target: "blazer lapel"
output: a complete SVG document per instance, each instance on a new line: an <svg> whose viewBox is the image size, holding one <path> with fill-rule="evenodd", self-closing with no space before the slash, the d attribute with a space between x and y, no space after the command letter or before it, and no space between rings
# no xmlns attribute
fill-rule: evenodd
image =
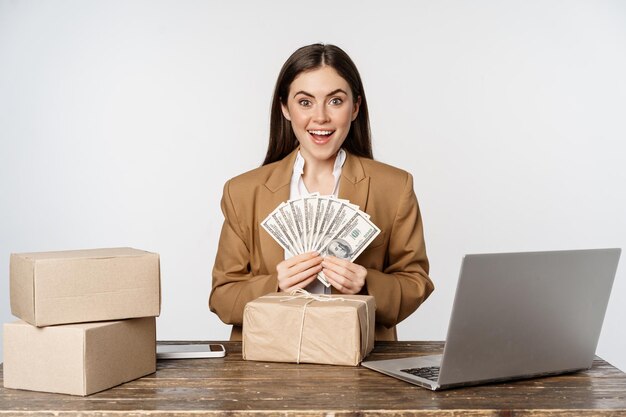
<svg viewBox="0 0 626 417"><path fill-rule="evenodd" d="M370 177L366 176L362 165L359 158L349 153L346 153L346 160L343 167L339 185L339 189L338 198L347 199L352 203L358 205L362 211L366 211L369 188Z"/></svg>
<svg viewBox="0 0 626 417"><path fill-rule="evenodd" d="M274 210L283 202L289 200L290 190L290 185L297 149L277 163L264 185L259 188L259 197L257 201L257 217L259 220L258 228L262 229L260 223ZM264 230L259 230L260 242L260 250L266 265L273 269L279 263L284 260L284 251L280 245ZM270 273L275 272L274 269L267 272Z"/></svg>

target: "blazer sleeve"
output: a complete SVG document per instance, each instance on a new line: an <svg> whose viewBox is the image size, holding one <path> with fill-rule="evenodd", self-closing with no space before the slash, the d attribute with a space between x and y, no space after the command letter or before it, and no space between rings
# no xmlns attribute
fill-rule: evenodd
<svg viewBox="0 0 626 417"><path fill-rule="evenodd" d="M222 210L225 217L219 241L213 272L212 290L209 299L209 307L212 312L216 313L224 323L241 326L243 321L243 311L246 303L263 295L277 291L278 287L276 273L261 275L252 275L250 266L252 242L246 239L235 209L236 206L231 198L230 181L225 184L221 205Z"/></svg>
<svg viewBox="0 0 626 417"><path fill-rule="evenodd" d="M367 293L375 297L377 306L376 313L376 322L390 328L400 322L416 310L419 306L434 291L434 286L428 275L429 267L425 246L422 221L417 200L413 188L413 178L408 172L407 176L390 232L388 247L386 266L382 271L368 268L366 280Z"/></svg>

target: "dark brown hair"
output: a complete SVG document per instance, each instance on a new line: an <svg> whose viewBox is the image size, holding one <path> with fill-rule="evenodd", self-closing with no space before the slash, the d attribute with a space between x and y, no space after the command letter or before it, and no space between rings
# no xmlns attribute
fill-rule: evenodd
<svg viewBox="0 0 626 417"><path fill-rule="evenodd" d="M361 99L358 115L352 123L348 134L343 144L344 149L355 155L373 159L367 103L361 79L357 69L350 57L339 47L327 44L312 44L298 49L287 59L280 72L277 80L272 101L269 144L263 166L282 159L294 150L298 145L298 141L292 129L291 124L283 115L281 105L286 105L290 86L294 79L303 72L314 70L324 66L331 66L349 85L355 101Z"/></svg>

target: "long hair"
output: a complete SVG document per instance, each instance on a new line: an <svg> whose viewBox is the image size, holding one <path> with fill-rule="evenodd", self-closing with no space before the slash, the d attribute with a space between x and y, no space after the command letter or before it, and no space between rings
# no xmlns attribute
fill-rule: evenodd
<svg viewBox="0 0 626 417"><path fill-rule="evenodd" d="M352 123L348 134L343 144L344 149L355 155L373 159L367 103L363 86L358 70L352 60L343 50L336 46L328 44L312 44L298 49L287 59L280 72L277 80L272 101L270 124L270 134L268 147L263 166L282 159L294 150L298 145L298 141L292 129L291 124L283 115L281 105L286 105L291 84L296 77L303 72L320 68L324 66L332 67L349 84L354 100L361 99L358 115Z"/></svg>

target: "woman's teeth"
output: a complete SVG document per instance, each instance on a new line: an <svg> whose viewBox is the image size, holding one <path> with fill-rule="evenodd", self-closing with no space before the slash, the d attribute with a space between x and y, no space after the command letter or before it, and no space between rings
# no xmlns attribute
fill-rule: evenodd
<svg viewBox="0 0 626 417"><path fill-rule="evenodd" d="M308 131L310 134L320 136L327 136L333 133L333 131L321 130L312 130Z"/></svg>

